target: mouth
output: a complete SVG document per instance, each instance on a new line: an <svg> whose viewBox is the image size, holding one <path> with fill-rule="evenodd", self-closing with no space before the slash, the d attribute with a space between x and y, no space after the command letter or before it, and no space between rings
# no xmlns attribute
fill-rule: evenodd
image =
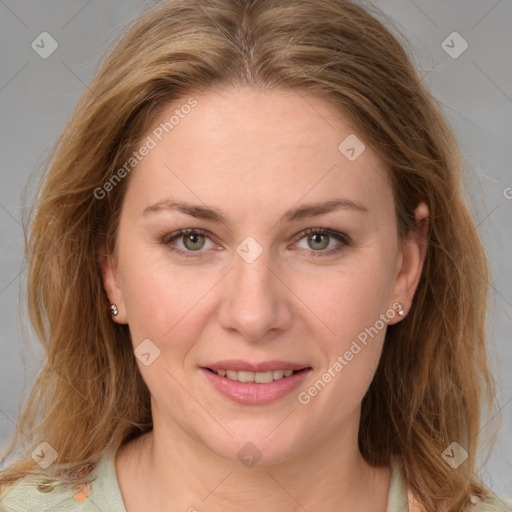
<svg viewBox="0 0 512 512"><path fill-rule="evenodd" d="M284 397L290 393L302 383L313 367L279 361L268 362L256 364L242 361L225 361L205 366L201 368L208 380L217 391L236 402L255 405L268 403Z"/></svg>

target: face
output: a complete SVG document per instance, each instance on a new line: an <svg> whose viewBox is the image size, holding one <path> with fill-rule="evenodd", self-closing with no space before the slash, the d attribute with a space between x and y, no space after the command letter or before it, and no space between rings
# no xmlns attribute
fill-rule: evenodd
<svg viewBox="0 0 512 512"><path fill-rule="evenodd" d="M183 108L189 98L172 103L141 140L156 142L133 170L122 207L115 256L103 264L104 283L111 302L118 305L117 323L128 323L140 371L151 393L154 426L187 437L223 457L235 460L240 449L249 441L263 454L262 462L276 463L306 452L309 448L338 440L342 432L357 433L360 405L378 365L387 325L399 321L397 300L408 310L419 276L423 257L414 244L399 244L392 192L382 165L353 125L323 99L284 90L265 91L245 87L194 94L195 107ZM178 109L179 113L167 135L161 128Z"/></svg>

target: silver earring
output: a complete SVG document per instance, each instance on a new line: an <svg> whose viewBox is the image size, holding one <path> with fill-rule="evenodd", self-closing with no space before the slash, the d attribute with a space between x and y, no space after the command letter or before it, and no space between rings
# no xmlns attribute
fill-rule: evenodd
<svg viewBox="0 0 512 512"><path fill-rule="evenodd" d="M110 309L112 316L116 316L118 313L118 309L115 303L110 306Z"/></svg>
<svg viewBox="0 0 512 512"><path fill-rule="evenodd" d="M405 315L403 308L403 305L400 303L398 303L399 305L398 315L402 317L406 316Z"/></svg>

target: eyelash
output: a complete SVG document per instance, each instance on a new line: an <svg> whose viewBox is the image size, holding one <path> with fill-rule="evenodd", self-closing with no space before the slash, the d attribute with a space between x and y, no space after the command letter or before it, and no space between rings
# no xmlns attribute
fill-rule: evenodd
<svg viewBox="0 0 512 512"><path fill-rule="evenodd" d="M324 257L339 253L345 248L343 247L350 245L350 238L343 233L322 228L308 228L298 234L295 243L301 240L306 236L312 234L319 234L328 235L342 243L333 249L327 250L309 251L312 257ZM201 250L195 251L184 251L175 247L171 247L171 242L172 242L186 235L194 234L209 237L209 233L206 230L190 228L188 229L183 229L165 236L162 240L162 244L166 246L171 250L185 257L201 258L205 256L202 253L206 252Z"/></svg>

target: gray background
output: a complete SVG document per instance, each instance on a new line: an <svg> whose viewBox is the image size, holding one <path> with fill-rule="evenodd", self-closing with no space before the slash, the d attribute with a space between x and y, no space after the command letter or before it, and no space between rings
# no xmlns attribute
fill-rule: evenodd
<svg viewBox="0 0 512 512"><path fill-rule="evenodd" d="M97 66L99 60L111 45L123 24L144 9L144 1L98 0L0 0L0 173L0 446L16 427L17 403L19 397L26 393L39 367L41 352L24 316L25 304L26 267L23 259L23 236L20 220L27 201L20 196L30 176L37 176L38 167L61 131ZM425 83L442 102L444 111L457 135L468 162L468 181L473 199L472 212L488 251L494 274L489 285L494 304L489 316L489 326L491 363L496 372L502 415L502 424L497 444L481 473L486 482L498 492L512 496L512 349L510 341L512 318L512 274L509 269L512 252L511 222L512 216L512 61L511 56L512 2L508 0L377 0L373 3L390 16L413 45L415 62ZM30 45L45 30L58 42L58 49L46 59L41 58ZM454 31L458 32L470 46L457 58L452 58L440 45ZM454 50L461 48L460 42L447 40Z"/></svg>

